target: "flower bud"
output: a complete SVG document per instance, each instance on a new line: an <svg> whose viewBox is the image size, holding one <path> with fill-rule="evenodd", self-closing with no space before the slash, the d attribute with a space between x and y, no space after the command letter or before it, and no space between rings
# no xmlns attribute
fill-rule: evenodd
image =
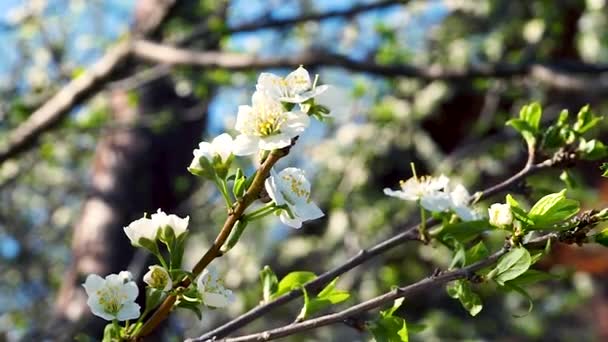
<svg viewBox="0 0 608 342"><path fill-rule="evenodd" d="M492 204L488 210L489 214L489 223L494 226L499 227L503 227L511 225L513 221L513 215L511 211L510 205L508 204L494 203L496 204Z"/></svg>
<svg viewBox="0 0 608 342"><path fill-rule="evenodd" d="M163 291L167 291L171 290L173 284L171 279L167 271L162 267L158 265L154 265L149 267L149 271L144 275L143 280L148 285L153 288L160 289Z"/></svg>

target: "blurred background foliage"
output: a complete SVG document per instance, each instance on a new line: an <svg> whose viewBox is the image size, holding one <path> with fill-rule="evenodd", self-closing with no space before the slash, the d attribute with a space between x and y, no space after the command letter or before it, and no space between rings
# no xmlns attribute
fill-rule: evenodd
<svg viewBox="0 0 608 342"><path fill-rule="evenodd" d="M327 216L293 231L272 217L248 228L240 244L216 263L226 274L227 285L238 293L238 302L226 310L206 311L201 322L192 315L174 315L163 331L165 341L199 334L256 305L261 297L257 273L267 264L280 276L296 269L321 273L418 219L415 206L383 196L382 189L410 176L409 162L415 162L420 172L450 175L475 192L509 176L524 164L526 150L521 137L503 124L525 104L533 100L543 103L546 121L553 120L563 107L574 113L587 102L598 115L605 111L608 20L606 0L507 1L503 0L356 1L284 0L178 1L150 39L199 51L234 51L266 58L295 56L315 50L345 55L363 67L313 65L309 70L333 87L318 100L333 110L328 124L315 122L280 166L302 166L314 180L313 197ZM47 130L32 146L0 164L0 340L30 340L44 336L53 340L67 340L81 331L96 337L95 326L79 295L83 272L114 272L127 268L140 275L146 264L146 255L133 254L121 230L132 219L161 208L191 217L192 234L185 264L192 265L213 239L225 215L213 185L200 182L185 171L197 142L233 127L238 105L248 103L260 70L249 68L239 71L184 66L169 68L130 58L84 102L73 107L60 123ZM124 40L154 0L10 0L1 2L0 40L4 44L0 58L0 144L43 103L107 52L117 41ZM560 277L533 287L534 310L523 319L513 316L526 312L527 301L513 293L499 293L489 285L479 287L485 307L478 317L472 318L440 288L407 300L398 314L427 327L411 337L418 341L486 340L495 341L598 341L608 339L608 253L592 245L583 249L557 248L541 266ZM392 286L413 282L450 263L449 250L409 242L345 274L338 284L355 294L346 305L376 296ZM515 190L531 201L564 187L587 208L600 208L608 202L607 184L600 182L596 163L579 163L568 172L568 186L557 171L546 171ZM343 325L326 327L309 334L289 337L289 341L325 341L370 340L370 336ZM251 332L292 322L299 310L297 301L251 324L244 331ZM448 70L456 77L408 77L364 71L368 63L418 68L420 75ZM603 121L597 132L606 139L608 125ZM487 72L478 78L472 70ZM288 69L271 69L284 75ZM309 16L310 20L287 20Z"/></svg>

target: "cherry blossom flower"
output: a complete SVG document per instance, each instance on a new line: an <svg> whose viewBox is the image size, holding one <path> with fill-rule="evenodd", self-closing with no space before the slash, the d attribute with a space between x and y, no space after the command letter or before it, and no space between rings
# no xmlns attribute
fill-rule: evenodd
<svg viewBox="0 0 608 342"><path fill-rule="evenodd" d="M138 286L131 280L126 280L132 278L129 273L128 277L124 270L121 274L111 274L103 278L95 274L90 274L83 285L88 296L87 303L93 314L107 320L115 320L122 321L139 318L140 313L140 306L135 301L138 295Z"/></svg>
<svg viewBox="0 0 608 342"><path fill-rule="evenodd" d="M253 154L259 149L264 150L271 150L286 147L290 145L292 139L300 134L309 126L310 120L307 114L300 111L286 111L282 104L271 97L266 92L260 91L256 91L252 97L252 106L245 105L239 106L235 128L241 133L234 139L235 147L234 154L242 156Z"/></svg>
<svg viewBox="0 0 608 342"><path fill-rule="evenodd" d="M166 292L172 289L173 284L170 275L164 267L158 265L149 266L149 271L144 275L143 280L148 285L153 288L159 289Z"/></svg>
<svg viewBox="0 0 608 342"><path fill-rule="evenodd" d="M201 295L203 303L208 306L218 308L226 307L227 306L235 301L235 297L232 291L224 287L224 283L213 266L209 266L202 272L197 281L197 286L198 290Z"/></svg>
<svg viewBox="0 0 608 342"><path fill-rule="evenodd" d="M283 210L280 214L280 220L285 224L298 229L302 226L302 222L319 218L324 215L317 205L312 202L310 198L310 192L311 186L304 173L301 169L291 167L285 169L278 173L271 169L271 175L265 180L265 188L272 200L279 206L286 205L288 210Z"/></svg>
<svg viewBox="0 0 608 342"><path fill-rule="evenodd" d="M513 215L509 204L495 203L490 206L488 210L489 216L489 223L494 226L499 227L503 227L511 225L513 222Z"/></svg>
<svg viewBox="0 0 608 342"><path fill-rule="evenodd" d="M446 176L442 175L436 178L428 176L417 177L413 177L405 181L400 182L401 190L393 190L389 188L384 188L384 193L389 196L411 201L420 201L421 206L426 209L433 212L441 212L450 208L451 202L450 196L443 191L450 181Z"/></svg>
<svg viewBox="0 0 608 342"><path fill-rule="evenodd" d="M269 73L262 73L258 79L256 89L266 91L275 99L282 102L295 103L300 104L322 93L327 90L328 86L324 85L317 86L312 83L308 72L302 65L294 71L288 74L285 78Z"/></svg>

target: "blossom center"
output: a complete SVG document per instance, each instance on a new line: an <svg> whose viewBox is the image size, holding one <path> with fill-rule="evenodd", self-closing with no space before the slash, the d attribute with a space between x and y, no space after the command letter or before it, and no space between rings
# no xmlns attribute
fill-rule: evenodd
<svg viewBox="0 0 608 342"><path fill-rule="evenodd" d="M256 129L256 135L264 137L265 136L269 136L280 132L280 126L286 121L282 113L274 111L266 111L260 114L256 119L255 125Z"/></svg>
<svg viewBox="0 0 608 342"><path fill-rule="evenodd" d="M123 302L127 300L127 297L118 287L112 286L97 290L97 294L99 297L99 304L103 306L104 311L109 313L115 315L119 312L123 305Z"/></svg>
<svg viewBox="0 0 608 342"><path fill-rule="evenodd" d="M310 191L305 188L303 181L290 174L286 174L281 176L282 180L283 180L289 191L283 191L282 193L286 200L292 204L296 202L301 200L308 201L310 195ZM293 196L291 195L295 195L295 199Z"/></svg>

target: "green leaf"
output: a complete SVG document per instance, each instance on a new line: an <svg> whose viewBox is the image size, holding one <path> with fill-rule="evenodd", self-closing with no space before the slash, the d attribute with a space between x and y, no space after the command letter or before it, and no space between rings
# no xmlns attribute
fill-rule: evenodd
<svg viewBox="0 0 608 342"><path fill-rule="evenodd" d="M480 297L472 290L468 281L461 279L455 281L451 283L446 286L446 290L449 296L460 301L462 306L467 310L471 316L475 316L482 310L483 306Z"/></svg>
<svg viewBox="0 0 608 342"><path fill-rule="evenodd" d="M537 103L532 103L529 105L524 105L520 111L519 119L511 119L506 124L511 126L519 132L524 138L529 146L534 146L536 142L536 137L538 133L541 118L542 114L542 110L541 106Z"/></svg>
<svg viewBox="0 0 608 342"><path fill-rule="evenodd" d="M513 249L501 258L494 269L488 274L488 278L492 279L497 283L502 286L508 281L516 278L526 272L532 264L530 253L524 247L518 247Z"/></svg>
<svg viewBox="0 0 608 342"><path fill-rule="evenodd" d="M397 299L393 302L393 306L390 309L382 311L381 310L381 315L384 317L388 317L393 316L396 311L401 307L404 302L405 298L403 297Z"/></svg>
<svg viewBox="0 0 608 342"><path fill-rule="evenodd" d="M388 310L380 311L380 317L369 325L369 330L377 342L405 342L409 341L408 330L408 325L403 317L394 316L394 314L404 302L404 298L400 298L395 300L392 307Z"/></svg>
<svg viewBox="0 0 608 342"><path fill-rule="evenodd" d="M465 265L469 265L481 260L489 256L489 252L483 241L481 241L469 249L465 254L465 258L466 262Z"/></svg>
<svg viewBox="0 0 608 342"><path fill-rule="evenodd" d="M481 232L494 229L486 220L479 220L475 221L461 222L449 224L445 224L438 233L438 238L443 240L450 237L462 243L465 243L473 239L478 236Z"/></svg>
<svg viewBox="0 0 608 342"><path fill-rule="evenodd" d="M176 307L192 311L196 315L199 320L202 320L202 316L201 305L202 304L188 301L178 301L176 305Z"/></svg>
<svg viewBox="0 0 608 342"><path fill-rule="evenodd" d="M604 163L600 166L600 170L604 171L603 172L601 176L604 177L608 177L608 163Z"/></svg>
<svg viewBox="0 0 608 342"><path fill-rule="evenodd" d="M547 195L541 198L531 209L528 215L535 223L533 229L537 229L550 230L555 228L549 225L552 225L567 220L578 213L579 209L579 203L576 201L571 199L567 199L565 195L566 191L565 189L559 192Z"/></svg>
<svg viewBox="0 0 608 342"><path fill-rule="evenodd" d="M409 340L407 329L407 323L403 318L399 317L388 317L379 319L369 325L369 330L372 334L376 342L408 342Z"/></svg>
<svg viewBox="0 0 608 342"><path fill-rule="evenodd" d="M516 278L504 283L513 286L525 287L533 284L539 282L547 280L557 279L558 277L549 273L533 269L529 269L524 273Z"/></svg>
<svg viewBox="0 0 608 342"><path fill-rule="evenodd" d="M166 297L166 292L162 291L162 290L149 287L147 287L146 290L145 308L148 312L149 311L159 306Z"/></svg>
<svg viewBox="0 0 608 342"><path fill-rule="evenodd" d="M576 181L570 172L566 170L564 170L560 175L560 180L561 180L565 183L568 188L572 189L577 187L577 183Z"/></svg>
<svg viewBox="0 0 608 342"><path fill-rule="evenodd" d="M241 218L237 222L235 226L229 235L226 242L222 247L222 252L225 253L227 252L235 246L238 242L248 223L248 221Z"/></svg>
<svg viewBox="0 0 608 342"><path fill-rule="evenodd" d="M341 291L336 289L336 283L339 277L336 277L333 281L328 284L315 298L311 298L305 288L303 288L304 296L304 306L298 316L301 319L305 319L311 315L331 305L337 304L346 300L351 296L347 291Z"/></svg>
<svg viewBox="0 0 608 342"><path fill-rule="evenodd" d="M243 196L245 192L246 188L245 186L247 180L241 168L238 168L234 176L233 190L233 194L235 198L239 198Z"/></svg>
<svg viewBox="0 0 608 342"><path fill-rule="evenodd" d="M112 323L110 323L105 326L103 336L102 342L119 342L122 340L120 336L120 332L121 332L120 326L117 325Z"/></svg>
<svg viewBox="0 0 608 342"><path fill-rule="evenodd" d="M267 264L260 272L260 278L262 285L263 298L263 302L267 302L271 299L273 294L277 291L278 287L278 279L275 273L271 269Z"/></svg>
<svg viewBox="0 0 608 342"><path fill-rule="evenodd" d="M582 157L587 160L596 160L604 158L608 156L608 148L600 141L595 139L588 141L582 138L581 138L578 149L579 152L582 153Z"/></svg>
<svg viewBox="0 0 608 342"><path fill-rule="evenodd" d="M511 211L515 219L516 219L521 222L524 226L532 226L534 225L534 221L530 218L526 212L514 198L509 194L507 194L506 197L506 203L511 207Z"/></svg>
<svg viewBox="0 0 608 342"><path fill-rule="evenodd" d="M605 247L608 247L608 228L605 228L599 233L593 236L594 241L599 244L600 244Z"/></svg>
<svg viewBox="0 0 608 342"><path fill-rule="evenodd" d="M519 119L512 119L507 121L506 125L511 126L521 134L529 146L533 146L536 141L535 133L536 135L535 129L528 124L525 120Z"/></svg>
<svg viewBox="0 0 608 342"><path fill-rule="evenodd" d="M597 125L604 118L595 115L589 111L589 105L585 105L587 106L582 107L577 115L577 120L573 126L574 131L579 134L583 134Z"/></svg>
<svg viewBox="0 0 608 342"><path fill-rule="evenodd" d="M542 114L542 109L539 103L535 102L528 105L523 106L520 112L520 119L525 121L528 125L534 129L534 132L537 132L539 127Z"/></svg>
<svg viewBox="0 0 608 342"><path fill-rule="evenodd" d="M305 284L316 278L315 274L311 272L301 271L296 271L290 273L283 278L279 283L277 289L272 298L276 298L284 294L297 288L301 287Z"/></svg>

